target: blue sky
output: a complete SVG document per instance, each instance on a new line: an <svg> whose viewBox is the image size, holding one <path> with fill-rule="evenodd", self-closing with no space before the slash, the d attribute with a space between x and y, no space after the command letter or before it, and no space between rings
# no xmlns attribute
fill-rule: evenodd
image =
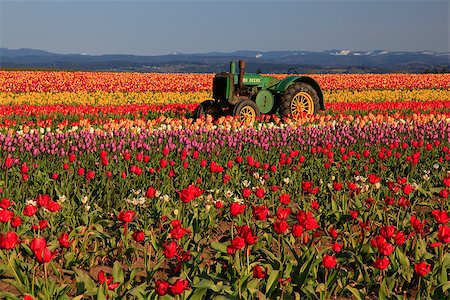
<svg viewBox="0 0 450 300"><path fill-rule="evenodd" d="M34 48L58 53L117 54L156 55L177 52L191 53L217 51L228 52L241 49L262 51L277 50L305 50L320 51L330 49L412 51L431 50L441 52L450 52L449 31L450 23L449 18L450 2L435 0L403 0L315 1L266 1L262 0L228 1L211 0L207 1L109 1L105 0L93 1L44 1L0 0L0 47L13 48Z"/></svg>

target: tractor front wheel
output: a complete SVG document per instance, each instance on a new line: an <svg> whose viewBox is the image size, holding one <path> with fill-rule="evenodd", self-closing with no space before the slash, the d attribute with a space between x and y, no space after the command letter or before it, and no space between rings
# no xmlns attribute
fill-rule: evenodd
<svg viewBox="0 0 450 300"><path fill-rule="evenodd" d="M282 95L280 103L280 115L283 117L288 116L297 117L302 114L313 114L317 113L320 108L320 99L316 90L310 85L306 83L302 82L296 82L288 87L284 94Z"/></svg>
<svg viewBox="0 0 450 300"><path fill-rule="evenodd" d="M203 116L210 115L214 118L218 118L222 114L222 110L220 106L213 100L207 100L200 103L200 105L196 108L195 112L195 116L196 118L200 118Z"/></svg>
<svg viewBox="0 0 450 300"><path fill-rule="evenodd" d="M242 121L254 121L256 117L260 115L260 111L257 105L254 101L250 100L242 100L235 106L233 112L233 116L239 116Z"/></svg>

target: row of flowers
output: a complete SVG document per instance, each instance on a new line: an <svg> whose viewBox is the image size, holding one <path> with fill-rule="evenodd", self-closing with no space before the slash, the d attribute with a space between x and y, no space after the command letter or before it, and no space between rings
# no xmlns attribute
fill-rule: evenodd
<svg viewBox="0 0 450 300"><path fill-rule="evenodd" d="M110 92L98 91L94 92L79 91L77 92L30 92L24 93L8 92L0 93L0 105L93 105L97 106L110 105L122 105L143 104L156 105L179 104L197 104L207 99L212 99L212 93L207 91L192 92ZM414 90L366 90L362 91L346 90L324 91L324 97L326 104L333 103L360 102L405 102L409 101L422 102L433 100L447 101L450 100L450 94L448 89L416 89Z"/></svg>
<svg viewBox="0 0 450 300"><path fill-rule="evenodd" d="M211 91L214 74L171 74L149 73L65 72L34 72L0 71L0 92L41 92L110 91L137 92L151 91L174 92L186 92ZM351 89L355 90L374 89L450 89L450 74L313 74L310 76L317 80L323 90L334 90ZM287 75L275 74L274 77L281 79Z"/></svg>
<svg viewBox="0 0 450 300"><path fill-rule="evenodd" d="M147 105L87 106L52 105L48 106L19 105L13 106L0 106L0 131L13 133L19 130L26 133L33 129L47 131L52 130L69 131L96 128L107 130L116 130L124 128L137 130L146 129L191 129L204 128L208 130L218 128L233 130L245 128L256 128L288 125L292 127L305 126L332 125L337 122L362 126L372 123L381 124L390 124L418 122L422 124L429 123L450 122L450 101L412 102L379 102L331 103L327 105L327 110L316 115L304 115L293 119L285 118L281 119L275 115L262 115L257 118L256 122L246 123L237 118L226 116L214 120L209 116L205 118L197 119L193 118L197 104Z"/></svg>
<svg viewBox="0 0 450 300"><path fill-rule="evenodd" d="M0 133L0 149L5 153L26 153L34 157L44 154L64 156L71 152L78 153L106 150L117 155L129 147L143 151L150 151L165 141L170 150L182 148L213 154L225 150L241 151L249 147L261 151L270 151L279 147L287 147L297 145L303 149L326 145L347 147L356 143L364 145L388 145L392 143L400 143L405 140L427 140L450 141L450 122L432 120L425 123L417 121L405 122L401 120L395 123L377 122L357 123L349 124L333 122L318 126L302 126L288 125L284 123L277 125L273 123L260 123L255 127L246 126L241 123L237 123L235 128L228 127L227 124L206 126L186 127L165 125L150 129L131 127L132 128L86 129L73 128L67 131L35 130L11 132L4 134Z"/></svg>
<svg viewBox="0 0 450 300"><path fill-rule="evenodd" d="M340 123L324 127L297 128L286 125L236 131L217 129L142 131L90 131L59 133L17 133L12 136L1 135L0 267L2 279L11 284L0 296L14 298L19 294L33 298L95 297L150 299L182 296L208 299L218 295L240 298L268 297L275 298L288 294L311 298L398 296L445 299L449 296L448 277L450 266L449 192L450 188L450 128L447 122L424 124L368 124L363 128Z"/></svg>

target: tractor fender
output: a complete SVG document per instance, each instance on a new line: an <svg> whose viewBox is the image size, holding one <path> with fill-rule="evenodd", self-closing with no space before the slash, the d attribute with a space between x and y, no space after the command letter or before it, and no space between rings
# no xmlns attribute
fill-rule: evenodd
<svg viewBox="0 0 450 300"><path fill-rule="evenodd" d="M284 93L289 86L295 82L303 82L308 84L312 86L317 93L319 97L320 101L320 109L323 110L325 109L324 102L323 94L321 89L317 81L310 77L306 76L288 76L283 79L276 85L274 90L278 93L280 94Z"/></svg>

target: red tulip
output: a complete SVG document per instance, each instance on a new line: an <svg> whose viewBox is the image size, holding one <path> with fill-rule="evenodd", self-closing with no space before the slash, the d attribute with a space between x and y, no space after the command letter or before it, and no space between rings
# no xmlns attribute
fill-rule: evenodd
<svg viewBox="0 0 450 300"><path fill-rule="evenodd" d="M273 223L273 227L274 231L278 234L284 234L289 227L288 223L284 220L277 220Z"/></svg>
<svg viewBox="0 0 450 300"><path fill-rule="evenodd" d="M343 244L336 242L335 241L332 245L332 250L336 252L340 252L343 247Z"/></svg>
<svg viewBox="0 0 450 300"><path fill-rule="evenodd" d="M262 206L254 206L252 207L253 217L257 220L264 220L266 219L269 212L269 209L264 205L260 205Z"/></svg>
<svg viewBox="0 0 450 300"><path fill-rule="evenodd" d="M228 160L227 164L227 168L232 168L233 166L233 161L232 160Z"/></svg>
<svg viewBox="0 0 450 300"><path fill-rule="evenodd" d="M88 170L86 174L86 178L88 181L92 180L95 176L95 172L91 170Z"/></svg>
<svg viewBox="0 0 450 300"><path fill-rule="evenodd" d="M113 290L117 288L120 284L119 282L113 282L115 283L108 284L108 290Z"/></svg>
<svg viewBox="0 0 450 300"><path fill-rule="evenodd" d="M279 207L276 213L277 218L281 220L286 220L290 214L292 209L288 208Z"/></svg>
<svg viewBox="0 0 450 300"><path fill-rule="evenodd" d="M450 227L445 225L441 225L438 230L438 238L440 242L445 243L450 243Z"/></svg>
<svg viewBox="0 0 450 300"><path fill-rule="evenodd" d="M307 211L299 211L296 216L297 220L302 227L306 230L311 230L319 228L319 226L316 220L313 215L310 211L306 212Z"/></svg>
<svg viewBox="0 0 450 300"><path fill-rule="evenodd" d="M264 272L262 268L260 265L256 265L252 268L253 272L253 277L256 278L260 279L265 277L267 274L267 267Z"/></svg>
<svg viewBox="0 0 450 300"><path fill-rule="evenodd" d="M444 189L441 190L439 194L440 197L444 199L447 199L449 195L449 191L448 190L444 188Z"/></svg>
<svg viewBox="0 0 450 300"><path fill-rule="evenodd" d="M14 213L11 211L4 209L0 209L0 222L6 223L7 222L8 222L14 217Z"/></svg>
<svg viewBox="0 0 450 300"><path fill-rule="evenodd" d="M19 236L14 232L8 232L5 234L0 234L0 249L4 249L9 250L13 249L19 242Z"/></svg>
<svg viewBox="0 0 450 300"><path fill-rule="evenodd" d="M385 256L389 256L395 249L393 245L387 242L385 242L378 245L378 249L379 253Z"/></svg>
<svg viewBox="0 0 450 300"><path fill-rule="evenodd" d="M59 236L58 240L61 247L69 248L72 242L69 241L69 234L67 233L63 233Z"/></svg>
<svg viewBox="0 0 450 300"><path fill-rule="evenodd" d="M403 244L406 240L406 237L404 233L400 231L399 231L395 234L394 238L395 244L399 245Z"/></svg>
<svg viewBox="0 0 450 300"><path fill-rule="evenodd" d="M237 202L232 202L230 206L230 212L231 216L235 217L236 216L240 214L244 213L246 206L245 204L241 204Z"/></svg>
<svg viewBox="0 0 450 300"><path fill-rule="evenodd" d="M121 211L118 216L118 219L123 222L126 223L128 223L132 221L135 215L135 212L131 210L126 210L128 211Z"/></svg>
<svg viewBox="0 0 450 300"><path fill-rule="evenodd" d="M146 190L145 196L150 199L154 198L156 194L156 189L155 189L152 187L148 187L147 192Z"/></svg>
<svg viewBox="0 0 450 300"><path fill-rule="evenodd" d="M258 188L255 193L256 196L261 199L265 196L265 192L264 188Z"/></svg>
<svg viewBox="0 0 450 300"><path fill-rule="evenodd" d="M97 280L100 284L104 284L107 280L105 273L102 269L97 275Z"/></svg>
<svg viewBox="0 0 450 300"><path fill-rule="evenodd" d="M386 225L380 229L380 235L387 239L391 238L394 234L396 230L396 227L393 225Z"/></svg>
<svg viewBox="0 0 450 300"><path fill-rule="evenodd" d="M5 210L8 209L11 204L11 200L10 200L7 198L2 198L0 201L0 208L5 209Z"/></svg>
<svg viewBox="0 0 450 300"><path fill-rule="evenodd" d="M236 226L237 231L238 235L244 239L246 244L251 245L255 244L257 240L257 237L252 231L248 225L245 225L241 226Z"/></svg>
<svg viewBox="0 0 450 300"><path fill-rule="evenodd" d="M163 159L161 159L159 163L159 165L161 168L165 168L167 166L168 162L167 160Z"/></svg>
<svg viewBox="0 0 450 300"><path fill-rule="evenodd" d="M227 253L231 255L234 255L236 253L236 249L231 245L228 245L226 249Z"/></svg>
<svg viewBox="0 0 450 300"><path fill-rule="evenodd" d="M4 166L7 170L8 169L12 167L14 162L12 158L10 157L8 157L5 159Z"/></svg>
<svg viewBox="0 0 450 300"><path fill-rule="evenodd" d="M407 184L403 186L402 190L405 195L409 195L413 190L412 186L409 184Z"/></svg>
<svg viewBox="0 0 450 300"><path fill-rule="evenodd" d="M448 177L444 177L442 181L444 186L446 187L450 187L450 176Z"/></svg>
<svg viewBox="0 0 450 300"><path fill-rule="evenodd" d="M252 190L249 188L244 188L242 191L242 195L244 198L248 198L252 193Z"/></svg>
<svg viewBox="0 0 450 300"><path fill-rule="evenodd" d="M177 239L181 239L185 234L187 234L191 233L191 231L187 229L182 227L181 222L180 220L175 220L171 221L172 228L170 232L170 236L173 238Z"/></svg>
<svg viewBox="0 0 450 300"><path fill-rule="evenodd" d="M421 277L423 277L427 275L431 270L431 265L428 264L424 262L418 262L420 263L415 263L414 266L415 272Z"/></svg>
<svg viewBox="0 0 450 300"><path fill-rule="evenodd" d="M169 292L174 295L178 295L189 289L188 285L189 285L188 281L183 279L177 279L175 283L170 285L169 286Z"/></svg>
<svg viewBox="0 0 450 300"><path fill-rule="evenodd" d="M54 201L51 201L51 200L46 204L45 208L51 212L55 212L59 211L61 207L59 203Z"/></svg>
<svg viewBox="0 0 450 300"><path fill-rule="evenodd" d="M167 292L169 287L169 282L165 281L157 280L155 284L155 289L156 293L160 296L162 296L166 295Z"/></svg>
<svg viewBox="0 0 450 300"><path fill-rule="evenodd" d="M124 152L126 153L123 153L123 157L125 161L126 161L130 160L131 156L132 155L128 152Z"/></svg>
<svg viewBox="0 0 450 300"><path fill-rule="evenodd" d="M302 185L302 189L303 191L308 192L312 186L312 182L310 181L304 181L300 184Z"/></svg>
<svg viewBox="0 0 450 300"><path fill-rule="evenodd" d="M333 183L333 188L335 191L339 191L341 190L343 185L342 183L334 182Z"/></svg>
<svg viewBox="0 0 450 300"><path fill-rule="evenodd" d="M37 204L41 207L45 207L51 199L49 195L43 194L45 195L40 194L40 196L39 194L36 200Z"/></svg>
<svg viewBox="0 0 450 300"><path fill-rule="evenodd" d="M373 263L374 267L375 267L380 270L383 270L387 268L391 262L390 262L389 258L385 257L381 258L383 259L377 258L376 261Z"/></svg>
<svg viewBox="0 0 450 300"><path fill-rule="evenodd" d="M354 219L356 219L358 216L359 215L357 211L351 210L350 211L350 216Z"/></svg>
<svg viewBox="0 0 450 300"><path fill-rule="evenodd" d="M281 204L286 205L290 203L291 202L290 197L290 195L285 193L284 193L280 195L279 199Z"/></svg>
<svg viewBox="0 0 450 300"><path fill-rule="evenodd" d="M420 234L423 233L423 226L425 223L425 219L422 223L414 214L410 219L410 222L415 231Z"/></svg>
<svg viewBox="0 0 450 300"><path fill-rule="evenodd" d="M329 235L333 238L337 238L338 237L338 233L336 229L334 227L330 227L328 231Z"/></svg>
<svg viewBox="0 0 450 300"><path fill-rule="evenodd" d="M136 242L140 242L144 241L145 237L145 233L142 231L135 231L132 236L133 236L133 238Z"/></svg>
<svg viewBox="0 0 450 300"><path fill-rule="evenodd" d="M170 258L174 257L177 253L178 247L177 243L173 241L170 241L172 242L162 244L163 249L163 253L166 258Z"/></svg>
<svg viewBox="0 0 450 300"><path fill-rule="evenodd" d="M324 255L322 259L322 263L324 267L330 269L335 267L337 263L337 260L335 256L325 255Z"/></svg>
<svg viewBox="0 0 450 300"><path fill-rule="evenodd" d="M53 259L54 258L56 254L52 251L50 251L46 246L45 248L34 251L34 253L38 262L42 263L46 263Z"/></svg>
<svg viewBox="0 0 450 300"><path fill-rule="evenodd" d="M195 186L191 185L189 185L189 186L185 188L178 192L178 194L180 198L183 203L187 203L195 199L196 195L197 188Z"/></svg>
<svg viewBox="0 0 450 300"><path fill-rule="evenodd" d="M35 215L38 209L37 207L31 204L27 204L29 205L26 205L24 210L23 213L25 216L29 216L30 217Z"/></svg>
<svg viewBox="0 0 450 300"><path fill-rule="evenodd" d="M163 156L167 156L169 154L170 150L168 147L164 147L162 151Z"/></svg>
<svg viewBox="0 0 450 300"><path fill-rule="evenodd" d="M244 239L242 237L238 236L236 236L231 242L231 246L237 250L239 250L243 248L246 244Z"/></svg>
<svg viewBox="0 0 450 300"><path fill-rule="evenodd" d="M303 233L303 227L301 225L297 224L293 224L292 229L293 230L291 230L294 237L300 237Z"/></svg>
<svg viewBox="0 0 450 300"><path fill-rule="evenodd" d="M433 209L432 214L437 223L442 224L446 224L450 219L446 211L442 210L434 210Z"/></svg>
<svg viewBox="0 0 450 300"><path fill-rule="evenodd" d="M16 228L22 224L22 219L20 217L16 216L14 217L10 220L11 227L12 226L14 228Z"/></svg>
<svg viewBox="0 0 450 300"><path fill-rule="evenodd" d="M30 249L34 252L44 249L47 245L45 238L41 237L42 238L34 238L30 243Z"/></svg>
<svg viewBox="0 0 450 300"><path fill-rule="evenodd" d="M313 200L311 204L311 208L317 210L319 209L319 203L315 200Z"/></svg>
<svg viewBox="0 0 450 300"><path fill-rule="evenodd" d="M71 164L74 160L75 162L76 157L74 153L69 153L68 156L69 161Z"/></svg>

